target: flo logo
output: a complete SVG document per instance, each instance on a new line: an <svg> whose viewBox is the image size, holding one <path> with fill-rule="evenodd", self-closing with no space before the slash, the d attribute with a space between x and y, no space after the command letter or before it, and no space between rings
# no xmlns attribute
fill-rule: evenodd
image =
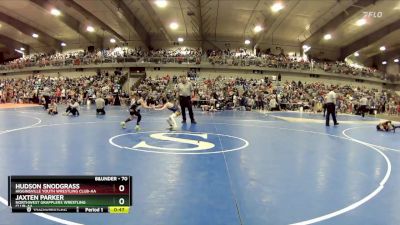
<svg viewBox="0 0 400 225"><path fill-rule="evenodd" d="M150 131L152 132L128 133L115 136L109 139L110 144L119 148L136 151L169 154L211 154L236 151L246 148L250 143L245 139L229 135L200 132L164 132Z"/></svg>
<svg viewBox="0 0 400 225"><path fill-rule="evenodd" d="M368 18L381 18L383 16L383 12L381 11L366 11L362 13L365 15L364 16Z"/></svg>

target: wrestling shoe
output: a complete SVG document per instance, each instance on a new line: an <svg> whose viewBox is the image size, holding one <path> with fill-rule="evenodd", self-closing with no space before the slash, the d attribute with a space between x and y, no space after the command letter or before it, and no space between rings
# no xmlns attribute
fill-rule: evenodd
<svg viewBox="0 0 400 225"><path fill-rule="evenodd" d="M127 128L126 127L126 123L125 122L121 122L120 124L123 129Z"/></svg>
<svg viewBox="0 0 400 225"><path fill-rule="evenodd" d="M136 131L140 131L140 129L141 129L139 125L136 125L135 128Z"/></svg>

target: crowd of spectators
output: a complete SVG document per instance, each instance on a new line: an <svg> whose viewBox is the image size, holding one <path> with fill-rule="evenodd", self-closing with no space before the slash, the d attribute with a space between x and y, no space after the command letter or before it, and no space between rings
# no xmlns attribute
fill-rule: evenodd
<svg viewBox="0 0 400 225"><path fill-rule="evenodd" d="M400 81L400 75L390 75L369 67L356 67L344 62L313 59L306 59L302 57L280 53L281 54L273 54L269 52L259 52L255 54L251 51L244 49L231 50L230 49L217 51L213 50L209 50L206 52L208 61L210 64L215 65L242 66L251 66L266 67L287 70L304 70L339 74L364 77L378 78L383 80Z"/></svg>
<svg viewBox="0 0 400 225"><path fill-rule="evenodd" d="M150 50L147 54L147 56L152 57L183 57L188 56L193 57L200 56L201 58L202 52L200 48L178 48L176 49L162 49Z"/></svg>
<svg viewBox="0 0 400 225"><path fill-rule="evenodd" d="M122 48L118 47L116 48L99 50L92 52L86 50L78 51L71 51L66 53L44 54L35 54L27 55L23 57L10 61L1 66L0 65L0 70L22 69L26 67L62 66L95 64L104 63L121 62L125 61L130 62L135 62L139 59L145 56L146 52L139 48Z"/></svg>
<svg viewBox="0 0 400 225"><path fill-rule="evenodd" d="M266 67L284 70L306 70L320 72L332 73L363 77L372 77L385 80L396 81L400 80L400 76L387 74L368 67L355 67L343 62L312 59L311 60L293 55L284 54L283 51L279 54L273 54L269 51L255 53L248 49L238 49L208 50L203 52L200 48L187 48L187 47L172 49L158 49L147 51L141 48L116 47L109 49L99 50L91 52L87 51L77 51L64 53L46 54L34 54L27 56L8 62L4 65L0 66L0 70L9 70L35 66L41 67L48 66L60 66L81 65L105 63L134 62L139 62L144 63L149 62L162 64L171 63L178 63L201 64L203 59L203 63L209 63L213 65L244 66L249 66Z"/></svg>
<svg viewBox="0 0 400 225"><path fill-rule="evenodd" d="M150 77L147 77L141 80L138 86L133 89L132 91L136 92L142 96L144 96L148 105L155 105L162 104L162 99L168 97L172 95L174 95L174 90L172 89L170 84L171 78L169 75L165 75L167 76L154 78Z"/></svg>
<svg viewBox="0 0 400 225"><path fill-rule="evenodd" d="M28 55L8 62L0 66L0 70L5 70L22 69L28 67L62 66L81 65L107 63L134 62L178 63L200 63L201 51L200 49L188 48L179 48L172 50L160 49L148 51L145 51L141 48L137 48L118 47L100 50L91 52L86 50L76 51L72 51L64 53L46 54L45 53Z"/></svg>
<svg viewBox="0 0 400 225"><path fill-rule="evenodd" d="M325 96L331 85L319 82L308 83L296 82L281 82L273 81L267 77L259 79L232 78L220 76L214 79L198 78L193 81L194 89L193 101L195 105L207 111L226 110L271 110L309 110L315 112L322 111ZM129 94L121 91L120 82L122 75L117 73L100 72L93 76L84 76L72 78L59 75L54 77L39 75L30 76L25 79L0 79L0 102L12 102L16 103L29 102L39 103L43 96L49 96L57 102L65 103L67 99L75 99L81 104L86 104L87 100L92 101L100 95L109 103L119 105L121 101L125 104L129 104ZM337 111L343 113L357 113L360 99L365 96L368 100L368 108L375 113L400 114L400 97L393 92L346 85L336 85L334 89L338 96L337 101ZM176 95L176 76L171 77L168 75L163 77L148 77L141 79L137 85L131 89L130 93L135 92L144 97L148 105L156 105L161 104L162 100Z"/></svg>
<svg viewBox="0 0 400 225"><path fill-rule="evenodd" d="M115 103L116 92L121 95L125 95L121 91L120 80L123 74L116 72L117 73L100 72L92 76L66 77L60 75L52 77L41 75L33 75L23 79L21 78L12 78L0 79L0 103L43 103L43 97L48 96L56 101L56 103L64 103L69 99L75 99L81 104L86 104L88 100L93 101L96 97L100 95L110 103Z"/></svg>
<svg viewBox="0 0 400 225"><path fill-rule="evenodd" d="M262 79L255 79L233 78L219 77L215 79L202 79L195 82L195 94L194 98L195 102L205 110L211 109L220 110L230 109L245 110L295 110L303 109L315 112L319 112L323 110L324 98L331 85L318 82L311 83L293 82L284 82L280 83L274 82L266 77ZM394 92L380 91L376 89L370 89L362 87L356 87L348 85L337 85L333 88L338 95L337 104L337 111L343 113L357 113L360 99L363 97L368 97L368 106L372 113L379 113L400 114L400 98Z"/></svg>

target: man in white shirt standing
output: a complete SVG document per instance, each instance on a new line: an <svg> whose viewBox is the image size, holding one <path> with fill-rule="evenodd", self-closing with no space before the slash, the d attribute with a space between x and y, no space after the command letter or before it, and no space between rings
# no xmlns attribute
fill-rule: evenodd
<svg viewBox="0 0 400 225"><path fill-rule="evenodd" d="M45 88L44 86L43 92L43 96L45 100L44 105L44 109L47 110L48 110L48 106L50 102L50 88L46 86Z"/></svg>
<svg viewBox="0 0 400 225"><path fill-rule="evenodd" d="M366 110L367 112L367 106L368 100L365 96L365 94L360 100L360 106L359 111L361 114L363 118L365 115Z"/></svg>
<svg viewBox="0 0 400 225"><path fill-rule="evenodd" d="M193 88L192 84L188 82L186 77L182 76L184 77L181 77L181 81L182 82L177 85L177 90L179 94L179 100L182 112L182 123L186 123L186 115L185 108L188 108L189 114L190 119L192 124L196 124L193 113L191 97L193 92Z"/></svg>
<svg viewBox="0 0 400 225"><path fill-rule="evenodd" d="M339 125L339 124L336 119L335 105L336 101L336 93L332 90L334 89L333 86L331 86L330 91L326 96L326 105L327 109L326 120L326 126L329 126L330 115L332 114L332 118L334 123L334 125Z"/></svg>

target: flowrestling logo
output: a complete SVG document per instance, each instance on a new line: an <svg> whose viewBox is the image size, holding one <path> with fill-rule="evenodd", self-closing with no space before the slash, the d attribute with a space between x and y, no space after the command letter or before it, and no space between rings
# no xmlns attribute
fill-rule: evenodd
<svg viewBox="0 0 400 225"><path fill-rule="evenodd" d="M363 12L364 16L364 17L371 18L382 18L383 16L383 12L381 11L365 11Z"/></svg>
<svg viewBox="0 0 400 225"><path fill-rule="evenodd" d="M211 154L236 151L246 148L249 144L249 142L242 138L224 134L220 134L204 132L169 132L149 131L151 132L128 133L115 136L109 139L110 144L119 148L136 151L169 154Z"/></svg>

